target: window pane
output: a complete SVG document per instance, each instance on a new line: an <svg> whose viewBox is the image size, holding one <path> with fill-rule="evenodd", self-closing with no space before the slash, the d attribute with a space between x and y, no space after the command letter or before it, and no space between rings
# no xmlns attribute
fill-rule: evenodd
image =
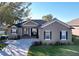
<svg viewBox="0 0 79 59"><path fill-rule="evenodd" d="M12 32L16 32L16 29L12 29Z"/></svg>
<svg viewBox="0 0 79 59"><path fill-rule="evenodd" d="M62 31L62 35L61 39L64 40L66 40L66 31Z"/></svg>
<svg viewBox="0 0 79 59"><path fill-rule="evenodd" d="M37 34L37 28L32 28L32 32L34 36L35 35Z"/></svg>
<svg viewBox="0 0 79 59"><path fill-rule="evenodd" d="M36 28L32 28L32 32L37 32L37 29Z"/></svg>
<svg viewBox="0 0 79 59"><path fill-rule="evenodd" d="M12 34L15 35L16 35L16 28L12 28Z"/></svg>
<svg viewBox="0 0 79 59"><path fill-rule="evenodd" d="M62 39L66 39L66 36L64 35L62 35Z"/></svg>
<svg viewBox="0 0 79 59"><path fill-rule="evenodd" d="M45 40L50 40L50 31L46 31L48 32L45 32Z"/></svg>

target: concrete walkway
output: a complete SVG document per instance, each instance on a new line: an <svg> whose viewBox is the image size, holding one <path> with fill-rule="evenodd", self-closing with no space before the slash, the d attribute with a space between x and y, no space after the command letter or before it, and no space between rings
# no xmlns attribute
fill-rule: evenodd
<svg viewBox="0 0 79 59"><path fill-rule="evenodd" d="M0 56L27 56L27 55L29 48L32 44L33 41L34 43L34 40L26 39L23 39L19 40L10 40L5 43L9 43L10 44L1 50L3 51L0 51Z"/></svg>

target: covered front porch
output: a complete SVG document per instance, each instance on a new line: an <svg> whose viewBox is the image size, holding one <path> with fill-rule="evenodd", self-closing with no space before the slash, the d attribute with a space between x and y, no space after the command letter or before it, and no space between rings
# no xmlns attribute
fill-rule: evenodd
<svg viewBox="0 0 79 59"><path fill-rule="evenodd" d="M22 36L28 38L38 38L39 37L38 32L38 24L32 21L28 21L22 24Z"/></svg>
<svg viewBox="0 0 79 59"><path fill-rule="evenodd" d="M27 38L39 38L39 37L38 24L39 23L34 22L30 20L29 21L22 23L18 33L20 34L18 35L21 35L24 39L24 37Z"/></svg>
<svg viewBox="0 0 79 59"><path fill-rule="evenodd" d="M26 38L38 38L38 28L34 27L23 27L22 30L22 36Z"/></svg>

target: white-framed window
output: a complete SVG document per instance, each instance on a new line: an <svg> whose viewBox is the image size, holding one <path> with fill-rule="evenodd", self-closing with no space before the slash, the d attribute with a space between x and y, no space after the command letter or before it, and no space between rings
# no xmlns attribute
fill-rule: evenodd
<svg viewBox="0 0 79 59"><path fill-rule="evenodd" d="M32 33L36 35L37 33L37 28L32 28Z"/></svg>
<svg viewBox="0 0 79 59"><path fill-rule="evenodd" d="M17 33L16 34L17 30L16 28L12 28L11 30L12 34L16 35Z"/></svg>
<svg viewBox="0 0 79 59"><path fill-rule="evenodd" d="M62 30L60 33L60 39L63 40L67 40L68 34L66 30Z"/></svg>
<svg viewBox="0 0 79 59"><path fill-rule="evenodd" d="M37 29L36 28L32 28L32 32L37 32Z"/></svg>
<svg viewBox="0 0 79 59"><path fill-rule="evenodd" d="M47 30L45 31L44 32L44 39L47 40L51 40L51 31Z"/></svg>

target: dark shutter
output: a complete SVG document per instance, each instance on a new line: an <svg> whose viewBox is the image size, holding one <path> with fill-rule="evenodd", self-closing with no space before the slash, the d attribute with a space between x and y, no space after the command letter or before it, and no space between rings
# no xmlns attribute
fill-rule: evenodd
<svg viewBox="0 0 79 59"><path fill-rule="evenodd" d="M52 39L52 32L50 32L50 39Z"/></svg>
<svg viewBox="0 0 79 59"><path fill-rule="evenodd" d="M45 30L44 32L44 40L45 38Z"/></svg>
<svg viewBox="0 0 79 59"><path fill-rule="evenodd" d="M16 34L18 34L18 30L16 28Z"/></svg>
<svg viewBox="0 0 79 59"><path fill-rule="evenodd" d="M37 38L39 38L38 31L38 27L37 30Z"/></svg>
<svg viewBox="0 0 79 59"><path fill-rule="evenodd" d="M12 27L11 29L11 34L12 32Z"/></svg>
<svg viewBox="0 0 79 59"><path fill-rule="evenodd" d="M66 30L66 39L68 39L68 32Z"/></svg>
<svg viewBox="0 0 79 59"><path fill-rule="evenodd" d="M31 38L33 34L32 33L32 27L31 30Z"/></svg>
<svg viewBox="0 0 79 59"><path fill-rule="evenodd" d="M62 32L60 30L60 41L62 38Z"/></svg>

